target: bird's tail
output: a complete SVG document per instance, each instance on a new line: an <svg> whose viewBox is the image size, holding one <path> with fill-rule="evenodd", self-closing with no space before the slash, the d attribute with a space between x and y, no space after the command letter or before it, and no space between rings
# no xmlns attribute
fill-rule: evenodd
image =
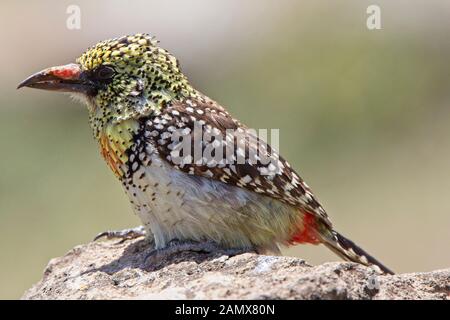
<svg viewBox="0 0 450 320"><path fill-rule="evenodd" d="M327 230L327 232L321 233L321 237L324 244L326 246L335 253L344 259L350 261L362 264L368 266L373 266L377 267L385 273L389 274L393 274L395 273L385 266L353 242L337 232L333 230Z"/></svg>

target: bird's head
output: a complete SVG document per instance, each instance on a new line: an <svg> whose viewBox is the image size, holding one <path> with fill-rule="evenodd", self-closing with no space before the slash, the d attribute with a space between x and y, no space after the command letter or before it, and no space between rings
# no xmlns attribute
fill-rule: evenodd
<svg viewBox="0 0 450 320"><path fill-rule="evenodd" d="M87 103L90 115L91 126L97 131L108 122L119 122L132 118L140 118L158 110L170 101L194 95L195 91L181 71L176 58L157 45L157 41L148 35L144 34L137 34L100 42L89 49L78 58L75 63L45 69L32 75L19 84L18 88L26 87L57 91L68 92Z"/></svg>

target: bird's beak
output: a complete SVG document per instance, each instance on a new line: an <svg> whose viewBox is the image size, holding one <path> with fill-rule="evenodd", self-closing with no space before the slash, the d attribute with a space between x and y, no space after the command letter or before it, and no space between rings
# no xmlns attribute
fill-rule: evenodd
<svg viewBox="0 0 450 320"><path fill-rule="evenodd" d="M92 82L88 80L78 64L72 64L48 68L34 74L27 78L18 85L17 89L25 87L64 92L74 92L88 94L93 94L95 91L95 86Z"/></svg>

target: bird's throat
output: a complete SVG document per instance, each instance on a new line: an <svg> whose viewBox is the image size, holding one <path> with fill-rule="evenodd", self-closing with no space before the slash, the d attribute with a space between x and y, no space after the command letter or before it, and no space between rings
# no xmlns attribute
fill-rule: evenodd
<svg viewBox="0 0 450 320"><path fill-rule="evenodd" d="M128 119L117 124L111 123L105 126L98 138L101 154L114 174L120 179L124 178L125 172L124 167L128 161L128 151L134 143L134 138L140 128L139 122L133 119Z"/></svg>

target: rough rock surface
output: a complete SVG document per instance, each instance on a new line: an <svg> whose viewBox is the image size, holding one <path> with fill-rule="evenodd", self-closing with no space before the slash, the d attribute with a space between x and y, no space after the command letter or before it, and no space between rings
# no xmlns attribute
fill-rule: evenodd
<svg viewBox="0 0 450 320"><path fill-rule="evenodd" d="M43 279L24 294L23 299L450 299L450 269L424 273L403 274L391 276L377 274L374 270L353 263L343 262L328 263L312 267L299 258L264 256L248 253L230 257L219 252L213 254L190 252L184 252L160 257L156 262L146 258L150 250L143 240L134 240L119 244L115 241L110 241L91 243L75 247L63 257L52 259L45 270Z"/></svg>

